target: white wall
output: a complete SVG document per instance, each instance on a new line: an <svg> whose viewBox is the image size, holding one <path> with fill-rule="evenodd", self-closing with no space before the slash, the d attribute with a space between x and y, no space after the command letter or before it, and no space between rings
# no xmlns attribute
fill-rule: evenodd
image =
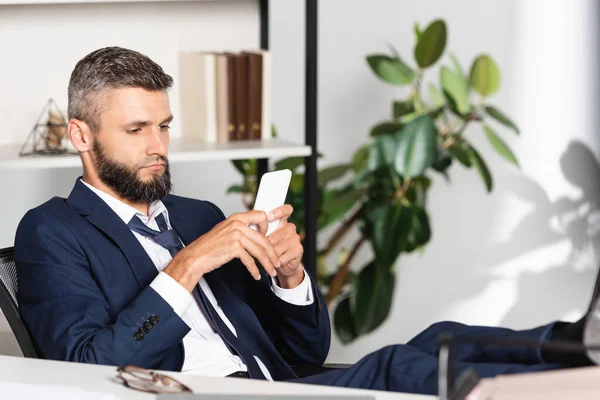
<svg viewBox="0 0 600 400"><path fill-rule="evenodd" d="M487 196L476 173L455 165L450 186L437 178L429 197L434 238L423 256L403 256L398 263L396 291L391 317L380 329L346 347L334 340L330 357L331 361L354 361L367 352L389 343L403 342L433 322L446 318L471 323L524 327L562 317L578 318L587 302L596 272L598 243L595 231L600 187L596 184L600 143L596 136L599 83L593 73L597 68L597 33L593 29L597 12L593 0L498 0L485 2L474 0L364 1L324 0L320 1L319 79L319 149L325 156L320 165L345 161L366 138L372 124L387 117L391 101L407 93L380 83L369 71L363 57L370 52L386 51L385 41L393 43L407 60L411 58L413 42L412 26L415 19L423 24L442 16L449 25L449 46L467 67L476 54L487 51L497 60L503 75L501 91L492 101L516 120L522 131L521 136L503 135L521 160L521 172L510 167L491 151L478 128L466 132L486 157L494 174L496 190ZM22 140L46 97L64 98L71 65L87 51L107 43L135 46L163 63L168 72L176 75L175 53L178 47L215 46L220 37L228 34L242 46L252 40L241 27L231 25L209 35L189 34L174 37L171 29L176 13L185 7L189 29L205 29L189 22L201 16L202 7L228 7L211 3L199 5L128 5L154 23L128 30L127 35L112 32L127 21L120 5L85 6L95 10L94 16L83 16L79 6L50 6L26 8L0 8L0 52L15 55L19 65L0 64L0 89L12 85L16 98L0 96L0 119L10 126L0 140ZM303 140L303 27L303 0L271 1L271 22L274 71L274 121L284 139ZM52 195L66 196L78 172L74 169L39 172L24 171L2 175L1 182L12 190L0 200L0 207L5 210L0 245L10 245L20 214ZM177 193L210 199L220 204L227 214L240 210L238 198L222 194L236 176L227 163L197 163L172 166ZM52 58L51 41L60 43L62 54L57 66L43 61ZM32 15L40 26L31 34L18 22ZM42 44L42 58L18 50L24 45L38 48ZM239 24L249 24L256 20L239 15ZM59 26L55 20L60 16L71 23ZM220 167L222 174L204 173ZM59 32L46 37L50 27ZM360 257L363 261L370 256L366 250Z"/></svg>
<svg viewBox="0 0 600 400"><path fill-rule="evenodd" d="M369 52L386 51L385 41L393 43L405 59L412 59L413 41L412 26L415 19L423 25L435 18L444 17L449 27L449 48L455 52L466 69L477 53L488 52L498 61L503 77L501 90L491 101L515 119L522 131L520 138L498 127L521 161L522 171L511 168L490 149L480 129L473 127L466 134L489 161L495 180L493 195L486 195L476 172L453 166L450 185L437 177L430 195L433 238L424 255L401 256L397 266L396 293L390 318L379 330L345 347L334 341L331 354L337 361L354 361L367 352L389 343L404 342L435 321L450 319L473 324L501 325L516 328L528 327L558 318L573 319L579 317L587 304L595 278L599 246L597 231L600 166L596 157L600 154L597 113L599 85L596 73L599 42L596 30L598 11L594 1L540 0L491 1L463 0L458 1L426 0L407 2L378 0L369 2L322 1L321 6L320 77L320 149L327 157L326 162L344 161L366 136L370 126L387 116L391 99L406 95L406 91L394 89L377 81L367 69L363 56ZM438 80L437 68L428 78Z"/></svg>

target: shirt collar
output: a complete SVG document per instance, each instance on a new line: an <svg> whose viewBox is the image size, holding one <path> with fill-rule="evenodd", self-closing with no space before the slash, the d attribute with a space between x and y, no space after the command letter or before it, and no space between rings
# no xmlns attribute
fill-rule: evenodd
<svg viewBox="0 0 600 400"><path fill-rule="evenodd" d="M165 206L161 200L154 201L149 206L149 210L148 215L140 212L131 206L121 201L109 194L95 187L80 179L83 184L84 184L104 201L124 222L126 225L135 216L137 216L146 224L151 221L157 216L164 212L168 224L168 214Z"/></svg>

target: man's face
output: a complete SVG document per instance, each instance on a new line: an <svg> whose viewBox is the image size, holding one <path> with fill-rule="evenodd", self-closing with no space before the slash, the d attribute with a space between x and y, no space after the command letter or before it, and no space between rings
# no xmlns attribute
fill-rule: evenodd
<svg viewBox="0 0 600 400"><path fill-rule="evenodd" d="M95 169L100 179L120 196L132 202L147 204L165 197L172 189L167 155L169 140L169 124L172 118L167 94L161 91L148 91L138 88L109 89L104 98L97 99L104 105L101 114L100 131L95 134L91 155Z"/></svg>

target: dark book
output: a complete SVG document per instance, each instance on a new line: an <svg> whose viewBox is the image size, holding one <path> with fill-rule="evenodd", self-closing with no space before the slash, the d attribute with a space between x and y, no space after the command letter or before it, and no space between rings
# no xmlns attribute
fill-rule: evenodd
<svg viewBox="0 0 600 400"><path fill-rule="evenodd" d="M248 56L248 76L249 80L248 97L248 135L249 139L261 139L262 129L262 96L263 86L262 82L263 68L263 57L261 53L245 52Z"/></svg>
<svg viewBox="0 0 600 400"><path fill-rule="evenodd" d="M248 75L249 71L248 62L249 56L245 53L238 54L237 63L237 94L236 101L237 105L236 109L237 113L237 129L236 138L239 140L245 140L249 138L248 125L249 118L248 115L248 103L249 79Z"/></svg>

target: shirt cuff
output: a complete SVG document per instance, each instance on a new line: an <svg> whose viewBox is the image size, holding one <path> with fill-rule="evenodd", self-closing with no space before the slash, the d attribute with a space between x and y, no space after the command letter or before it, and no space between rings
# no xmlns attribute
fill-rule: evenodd
<svg viewBox="0 0 600 400"><path fill-rule="evenodd" d="M314 300L313 298L312 285L311 280L304 270L304 279L299 285L291 289L286 289L279 287L275 278L271 278L272 282L271 288L275 295L290 304L302 306L312 304Z"/></svg>
<svg viewBox="0 0 600 400"><path fill-rule="evenodd" d="M161 271L155 279L150 283L150 287L158 293L173 309L181 319L191 305L193 301L192 295L181 285L169 275Z"/></svg>

